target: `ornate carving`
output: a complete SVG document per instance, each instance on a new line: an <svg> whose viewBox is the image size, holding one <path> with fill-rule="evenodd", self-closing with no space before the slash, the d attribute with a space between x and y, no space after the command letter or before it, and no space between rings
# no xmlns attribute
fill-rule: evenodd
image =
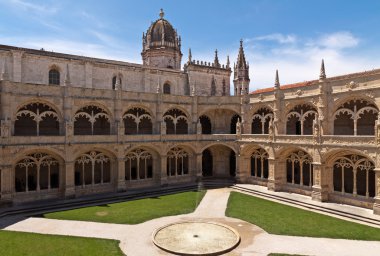
<svg viewBox="0 0 380 256"><path fill-rule="evenodd" d="M347 89L351 90L357 87L358 85L359 84L353 81L352 81L348 83L347 82L346 87Z"/></svg>

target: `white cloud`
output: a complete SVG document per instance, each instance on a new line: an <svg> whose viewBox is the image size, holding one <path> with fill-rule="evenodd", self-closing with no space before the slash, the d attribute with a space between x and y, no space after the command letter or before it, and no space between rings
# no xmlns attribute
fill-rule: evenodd
<svg viewBox="0 0 380 256"><path fill-rule="evenodd" d="M57 13L58 9L58 7L53 5L49 6L49 7L45 5L31 3L24 0L9 0L8 3L19 10L29 11L36 12L44 14L53 14Z"/></svg>
<svg viewBox="0 0 380 256"><path fill-rule="evenodd" d="M275 69L279 69L280 80L281 84L286 84L318 79L321 59L325 59L326 71L328 77L367 70L371 70L376 67L379 67L379 63L375 61L377 58L372 55L367 55L361 54L360 39L349 32L345 31L340 31L332 33L320 35L313 38L303 38L295 35L296 40L290 44L286 44L277 37L276 44L267 44L257 41L256 42L248 41L245 46L246 59L250 61L250 68L251 90L274 86ZM256 38L266 38L266 36ZM375 54L380 55L376 52Z"/></svg>
<svg viewBox="0 0 380 256"><path fill-rule="evenodd" d="M349 32L344 31L342 32L338 32L321 36L317 42L316 43L323 47L336 49L351 48L356 46L359 44L360 40Z"/></svg>
<svg viewBox="0 0 380 256"><path fill-rule="evenodd" d="M250 39L246 39L245 42L250 43L248 42L255 41L273 41L277 42L281 44L295 43L297 40L296 36L294 35L285 35L278 33L273 33L275 34L271 34L257 37Z"/></svg>

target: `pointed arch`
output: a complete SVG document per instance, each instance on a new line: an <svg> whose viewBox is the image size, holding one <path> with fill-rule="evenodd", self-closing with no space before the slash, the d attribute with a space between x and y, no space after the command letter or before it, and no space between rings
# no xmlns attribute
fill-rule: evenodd
<svg viewBox="0 0 380 256"><path fill-rule="evenodd" d="M99 107L92 105L87 106L83 107L76 112L73 118L74 122L74 135L110 135L110 123L111 119L107 112L103 109Z"/></svg>
<svg viewBox="0 0 380 256"><path fill-rule="evenodd" d="M274 117L273 112L269 109L265 107L263 107L256 111L254 115L252 117L252 134L268 134L269 132L269 126L270 122Z"/></svg>
<svg viewBox="0 0 380 256"><path fill-rule="evenodd" d="M59 135L60 125L60 118L58 114L50 105L43 103L38 102L34 102L25 105L18 109L15 120L14 125L14 136L30 136L53 135Z"/></svg>
<svg viewBox="0 0 380 256"><path fill-rule="evenodd" d="M311 187L313 184L313 167L312 162L313 162L312 158L309 154L302 150L297 150L299 151L294 151L289 154L286 158L287 181L289 183L294 184L298 184L302 186L307 186Z"/></svg>
<svg viewBox="0 0 380 256"><path fill-rule="evenodd" d="M123 116L124 125L125 129L125 134L152 134L153 132L153 128L152 117L150 113L146 110L143 108L137 107L133 107L128 110L127 110Z"/></svg>
<svg viewBox="0 0 380 256"><path fill-rule="evenodd" d="M309 104L303 104L301 105L297 105L292 109L289 112L286 117L287 121L286 126L286 134L297 135L312 135L313 130L312 129L313 121L318 115L318 113L316 109L313 105Z"/></svg>
<svg viewBox="0 0 380 256"><path fill-rule="evenodd" d="M333 115L334 125L334 135L374 135L374 128L379 112L377 106L374 104L362 99L352 99L354 100L347 101L340 105L334 113Z"/></svg>
<svg viewBox="0 0 380 256"><path fill-rule="evenodd" d="M189 163L190 153L187 151L182 147L177 147L177 146L170 149L167 154L167 176L179 176L188 175L189 173Z"/></svg>
<svg viewBox="0 0 380 256"><path fill-rule="evenodd" d="M166 125L166 133L169 134L188 134L188 123L189 121L187 115L182 111L176 108L174 108L165 112L163 116L163 120L165 121Z"/></svg>

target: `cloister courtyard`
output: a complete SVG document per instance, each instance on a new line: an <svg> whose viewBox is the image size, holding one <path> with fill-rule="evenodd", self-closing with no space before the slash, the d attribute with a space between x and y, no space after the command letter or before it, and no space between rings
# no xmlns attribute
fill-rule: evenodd
<svg viewBox="0 0 380 256"><path fill-rule="evenodd" d="M20 219L4 226L4 217L2 221L3 228L0 232L1 241L0 248L2 255L167 255L174 255L157 247L152 240L154 233L160 228L170 224L181 222L193 222L216 223L230 227L239 235L239 243L225 252L214 255L281 255L365 255L376 255L380 248L380 218L372 214L370 210L347 205L329 204L312 201L309 197L283 192L269 192L258 185L242 185L221 188L207 189L202 187L198 190L132 200L123 202L76 208L67 210L42 213L37 216L30 216L26 214ZM372 224L357 220L352 216L360 216L378 221L378 224ZM297 203L282 203L280 198L287 198L306 204L300 207ZM278 198L268 200L267 196L254 195L246 191L278 196ZM225 242L222 238L211 240L208 243L220 246ZM311 207L321 205L330 209L330 213ZM179 250L184 249L183 241L177 241L173 235L174 244L178 244ZM353 215L344 217L340 212L345 212ZM193 255L212 255L210 254L198 254Z"/></svg>

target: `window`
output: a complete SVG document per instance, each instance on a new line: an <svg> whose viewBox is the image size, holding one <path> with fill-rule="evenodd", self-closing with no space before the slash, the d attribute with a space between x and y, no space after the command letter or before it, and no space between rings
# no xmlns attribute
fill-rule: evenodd
<svg viewBox="0 0 380 256"><path fill-rule="evenodd" d="M170 85L166 83L165 83L163 87L163 93L166 94L170 94L171 93L170 90Z"/></svg>
<svg viewBox="0 0 380 256"><path fill-rule="evenodd" d="M56 69L51 69L49 72L49 84L54 85L60 85L60 72Z"/></svg>
<svg viewBox="0 0 380 256"><path fill-rule="evenodd" d="M115 90L116 88L116 82L118 78L116 77L118 76L114 76L112 79L112 89ZM121 87L122 83L121 78L119 78L119 84L120 82L119 86Z"/></svg>

